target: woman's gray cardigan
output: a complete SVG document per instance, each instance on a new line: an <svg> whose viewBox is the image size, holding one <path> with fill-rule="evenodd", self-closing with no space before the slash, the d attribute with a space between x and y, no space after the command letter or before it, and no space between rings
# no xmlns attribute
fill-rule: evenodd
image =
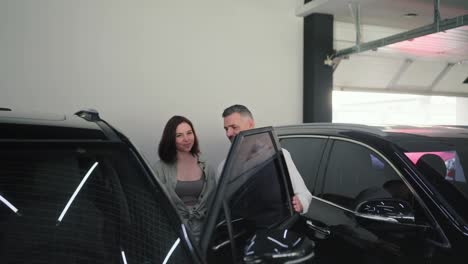
<svg viewBox="0 0 468 264"><path fill-rule="evenodd" d="M173 164L166 163L160 160L156 162L154 169L157 176L165 186L170 197L175 204L178 211L182 218L191 230L197 239L198 241L207 211L207 206L213 195L216 188L215 173L214 168L210 166L204 158L201 155L198 160L198 163L203 172L203 177L205 181L197 203L189 209L183 202L175 192L175 188L177 183L177 162L171 163Z"/></svg>

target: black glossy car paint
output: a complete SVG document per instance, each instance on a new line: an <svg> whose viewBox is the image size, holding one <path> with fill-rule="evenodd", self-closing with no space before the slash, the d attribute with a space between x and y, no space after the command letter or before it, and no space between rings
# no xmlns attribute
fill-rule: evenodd
<svg viewBox="0 0 468 264"><path fill-rule="evenodd" d="M468 248L468 229L463 218L467 210L459 212L454 209L466 208L466 199L462 196L448 200L444 198L457 193L451 192L450 185L446 184L445 189L440 189L442 185L436 186L426 179L405 154L404 142L411 140L424 142L434 136L443 137L445 132L450 137L456 137L457 132L463 139L466 132L464 128L425 127L425 129L408 127L375 127L347 124L317 124L287 126L275 128L283 147L287 148L295 159L294 153L303 153L304 149L288 149L287 142L295 138L320 138L327 141L327 147L323 152L309 155L322 155L318 179L310 188L314 190L314 198L311 204L309 212L305 217L315 221L330 231L330 235L319 241L317 253L319 260L326 263L344 261L351 259L368 263L465 263L468 255L465 249ZM416 200L419 214L416 218L421 220L414 225L390 224L364 219L354 212L335 203L338 198L320 197L320 191L324 182L327 168L331 158L329 154L336 142L349 142L353 144L365 146L369 151L378 155L399 174L404 183ZM423 130L423 135L419 135L413 131L419 132ZM308 177L307 173L301 172L304 178ZM442 196L440 192L450 192ZM357 170L360 164L355 164Z"/></svg>

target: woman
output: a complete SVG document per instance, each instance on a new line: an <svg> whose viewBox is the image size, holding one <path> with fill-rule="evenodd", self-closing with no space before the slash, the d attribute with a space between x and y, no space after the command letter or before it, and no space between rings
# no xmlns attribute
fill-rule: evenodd
<svg viewBox="0 0 468 264"><path fill-rule="evenodd" d="M216 187L215 178L215 173L213 169L200 154L197 136L191 122L186 118L182 116L173 116L167 123L164 129L158 150L160 159L156 164L154 169L161 182L165 185L180 214L198 240L206 214L208 203Z"/></svg>

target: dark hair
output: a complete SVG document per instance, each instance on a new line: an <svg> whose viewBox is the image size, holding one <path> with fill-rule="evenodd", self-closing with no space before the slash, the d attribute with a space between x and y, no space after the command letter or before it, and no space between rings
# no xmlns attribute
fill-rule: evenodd
<svg viewBox="0 0 468 264"><path fill-rule="evenodd" d="M236 104L227 108L223 111L222 116L223 118L232 115L230 114L238 113L242 116L247 116L251 118L253 121L253 116L249 109L246 106L238 104Z"/></svg>
<svg viewBox="0 0 468 264"><path fill-rule="evenodd" d="M176 132L177 126L183 123L187 123L191 128L193 132L194 136L194 143L190 152L194 155L198 155L200 152L199 148L198 139L194 128L192 122L188 119L182 116L177 116L177 115L170 118L166 124L163 133L162 137L159 144L158 151L159 156L161 160L167 163L174 163L177 158L177 153L175 139L176 141Z"/></svg>

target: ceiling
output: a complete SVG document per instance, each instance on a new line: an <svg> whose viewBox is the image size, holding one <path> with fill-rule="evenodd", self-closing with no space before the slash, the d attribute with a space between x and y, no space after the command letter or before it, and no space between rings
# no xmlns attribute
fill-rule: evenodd
<svg viewBox="0 0 468 264"><path fill-rule="evenodd" d="M338 51L349 51L356 46L356 15L358 15L361 35L361 46L371 43L373 48L363 52L351 51L349 56L342 56L334 71L334 89L342 90L368 91L468 97L468 84L463 83L468 76L468 21L462 20L458 27L459 20L452 19L458 17L466 20L468 13L468 0L440 0L439 5L440 18L441 24L445 19L457 22L457 27L451 29L413 38L405 37L404 33L430 27L434 22L434 0L429 0L313 0L305 4L299 4L296 12L296 16L304 16L313 13L333 14L335 23L334 36L334 48ZM392 36L399 36L402 41L386 46L382 40ZM415 14L412 16L404 16L407 14Z"/></svg>
<svg viewBox="0 0 468 264"><path fill-rule="evenodd" d="M316 2L320 4L313 8L313 12L331 14L334 16L335 21L354 23L354 19L350 10L349 3L353 2L359 4L360 8L361 24L381 26L404 29L408 30L432 23L434 19L434 0L354 0L350 1L342 0L331 0L325 1L317 0L313 0L309 2ZM440 0L440 13L441 19L451 18L462 15L468 14L468 0ZM417 14L417 16L409 17L404 16L409 13Z"/></svg>

